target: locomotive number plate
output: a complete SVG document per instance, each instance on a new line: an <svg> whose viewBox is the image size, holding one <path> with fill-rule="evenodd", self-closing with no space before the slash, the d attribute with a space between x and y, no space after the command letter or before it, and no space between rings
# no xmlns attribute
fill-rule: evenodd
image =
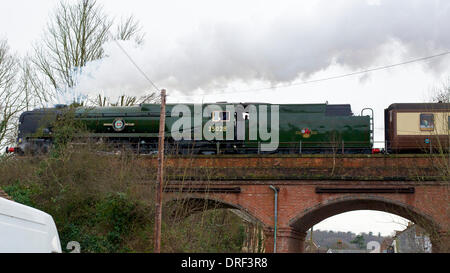
<svg viewBox="0 0 450 273"><path fill-rule="evenodd" d="M227 126L209 126L208 129L211 132L226 132L227 128Z"/></svg>

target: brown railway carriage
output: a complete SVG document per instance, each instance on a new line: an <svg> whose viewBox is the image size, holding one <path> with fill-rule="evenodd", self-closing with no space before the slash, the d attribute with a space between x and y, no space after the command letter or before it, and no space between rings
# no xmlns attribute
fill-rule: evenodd
<svg viewBox="0 0 450 273"><path fill-rule="evenodd" d="M389 106L385 111L385 132L386 150L393 153L412 152L416 153L421 152L426 153L443 151L448 153L449 149L450 127L449 128L450 119L450 103L396 103Z"/></svg>

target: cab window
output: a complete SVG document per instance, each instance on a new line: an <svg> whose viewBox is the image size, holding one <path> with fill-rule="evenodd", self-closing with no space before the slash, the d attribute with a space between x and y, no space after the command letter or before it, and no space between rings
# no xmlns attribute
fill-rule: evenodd
<svg viewBox="0 0 450 273"><path fill-rule="evenodd" d="M230 121L230 112L228 111L213 111L212 114L212 121L215 122L226 121Z"/></svg>

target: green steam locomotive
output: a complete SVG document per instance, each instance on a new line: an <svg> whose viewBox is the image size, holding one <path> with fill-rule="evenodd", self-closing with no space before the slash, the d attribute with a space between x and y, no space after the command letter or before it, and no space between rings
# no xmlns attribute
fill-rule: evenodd
<svg viewBox="0 0 450 273"><path fill-rule="evenodd" d="M350 104L275 104L253 103L229 103L224 102L208 104L167 104L165 116L165 140L168 150L175 153L214 154L281 153L371 153L373 145L373 112L368 115L363 115L364 111L359 116L353 115ZM36 109L22 113L19 119L17 146L6 150L20 154L29 153L42 153L51 150L54 140L55 122L69 111L73 111L73 119L82 124L87 131L78 133L80 137L121 146L142 154L157 153L161 105L157 104L142 104L138 106L122 107L79 107L72 110L67 105L58 105L53 108Z"/></svg>

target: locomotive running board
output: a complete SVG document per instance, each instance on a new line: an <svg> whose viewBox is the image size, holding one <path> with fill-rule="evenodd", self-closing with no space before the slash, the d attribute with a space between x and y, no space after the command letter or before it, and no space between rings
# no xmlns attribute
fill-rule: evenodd
<svg viewBox="0 0 450 273"><path fill-rule="evenodd" d="M162 191L167 192L171 192L192 193L239 193L241 192L241 188L239 187L219 188L197 187L198 188L188 187L167 187Z"/></svg>
<svg viewBox="0 0 450 273"><path fill-rule="evenodd" d="M315 192L319 194L326 193L332 194L349 193L386 193L399 194L397 193L406 194L411 194L415 193L415 188L413 187L408 187L376 188L330 188L316 187Z"/></svg>

